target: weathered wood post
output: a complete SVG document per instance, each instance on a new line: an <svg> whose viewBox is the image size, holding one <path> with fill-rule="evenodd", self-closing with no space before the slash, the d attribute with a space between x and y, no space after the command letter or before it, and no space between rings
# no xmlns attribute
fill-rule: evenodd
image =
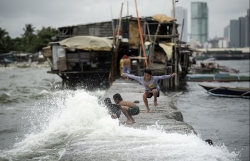
<svg viewBox="0 0 250 161"><path fill-rule="evenodd" d="M117 76L117 56L118 54L120 41L119 40L119 32L121 24L121 20L123 7L123 3L122 2L120 14L119 23L117 31L117 34L113 33L113 44L115 47L114 51L113 49L112 60L112 64L111 69L112 67L111 71L109 81L111 85L115 80L115 79Z"/></svg>
<svg viewBox="0 0 250 161"><path fill-rule="evenodd" d="M150 52L149 60L152 64L152 61L153 63L152 58L154 54L155 44L159 30L161 25L159 21L157 28L157 29L154 36L153 44L151 50L153 52ZM161 16L160 19L161 21Z"/></svg>
<svg viewBox="0 0 250 161"><path fill-rule="evenodd" d="M174 71L177 75L174 77L175 83L175 90L177 90L178 84L178 80L179 76L178 73L179 75L178 70L178 59L176 49L177 49L176 46L176 37L175 39L176 32L176 28L175 21L173 21L173 33L172 33L174 36L172 40L174 44ZM175 0L172 0L173 6L173 17L175 20Z"/></svg>

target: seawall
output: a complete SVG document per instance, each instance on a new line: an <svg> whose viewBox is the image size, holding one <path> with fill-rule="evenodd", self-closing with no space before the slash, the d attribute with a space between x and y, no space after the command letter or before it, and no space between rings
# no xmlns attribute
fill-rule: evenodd
<svg viewBox="0 0 250 161"><path fill-rule="evenodd" d="M142 96L144 92L144 87L135 81L128 81L119 79L114 82L101 99L108 97L112 100L112 103L114 103L113 98L114 93L120 93L123 99L124 100L134 102L136 101L140 109L141 113L133 117L137 123L130 125L124 125L132 128L141 129L150 129L150 128L164 131L168 133L189 134L192 133L196 134L192 126L189 125L183 121L183 117L181 112L177 110L178 109L174 106L173 99L170 97L166 96L162 93L159 94L161 95L158 99L158 106L155 108L153 105L153 98L149 100L149 105L151 110L150 113L145 113L146 109L143 100ZM83 137L82 141L72 141L67 147L65 151L59 160L61 161L76 160L85 160L80 158L85 157L86 153L88 154L88 149L93 149L91 142L85 141ZM109 150L113 145L110 141L104 140L104 142L106 141L108 145L103 145L103 154L106 158L107 153L112 158L113 155L116 155L116 153L111 153ZM97 157L102 157L102 154L98 154L98 156L90 156L94 160L101 160ZM120 122L126 121L126 117L121 113ZM110 139L115 143L118 141ZM116 147L118 150L122 147ZM123 139L119 138L118 142ZM128 143L124 141L125 145Z"/></svg>
<svg viewBox="0 0 250 161"><path fill-rule="evenodd" d="M120 93L123 99L123 100L133 102L140 102L135 104L139 106L141 112L137 115L132 117L136 120L136 123L128 126L133 126L131 127L143 129L153 125L158 126L163 130L169 133L179 133L183 134L190 133L196 133L193 127L184 122L182 113L175 107L173 101L173 97L167 96L161 92L157 100L159 105L156 108L154 105L153 98L147 100L149 104L150 109L150 113L145 113L146 109L143 100L142 96L144 92L144 87L136 81L117 79L107 91L104 97L110 97L114 104L113 97L114 93ZM120 118L121 121L126 121L126 117L122 114Z"/></svg>

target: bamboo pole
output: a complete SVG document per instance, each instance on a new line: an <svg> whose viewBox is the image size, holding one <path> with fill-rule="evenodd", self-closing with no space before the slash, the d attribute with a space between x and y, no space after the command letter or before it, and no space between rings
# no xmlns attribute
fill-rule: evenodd
<svg viewBox="0 0 250 161"><path fill-rule="evenodd" d="M148 22L146 22L148 34L149 36L149 40L152 44L152 39L151 39L149 27Z"/></svg>
<svg viewBox="0 0 250 161"><path fill-rule="evenodd" d="M154 51L155 47L155 43L157 36L158 33L161 25L160 24L159 22L158 25L158 26L154 36L154 40L153 40L150 54L149 59L150 65L153 61L152 60L152 58ZM160 17L160 19L161 19L161 18Z"/></svg>
<svg viewBox="0 0 250 161"><path fill-rule="evenodd" d="M119 49L119 32L121 24L121 19L123 7L123 2L121 6L120 16L119 23L116 36L115 37L115 33L113 33L113 45L115 46L115 50L113 51L112 58L112 67L110 76L109 81L111 85L115 80L116 75L117 77L117 57ZM116 42L115 40L116 38Z"/></svg>
<svg viewBox="0 0 250 161"><path fill-rule="evenodd" d="M180 37L180 41L182 41L183 30L184 24L184 20L183 18L182 25L181 33Z"/></svg>
<svg viewBox="0 0 250 161"><path fill-rule="evenodd" d="M46 58L51 68L52 66L53 68L53 65L49 58L48 57Z"/></svg>
<svg viewBox="0 0 250 161"><path fill-rule="evenodd" d="M140 36L141 44L144 56L145 57L146 57L145 48L144 47L144 43L143 39L142 34L140 23L140 21L138 13L137 5L137 1L135 0L136 10L137 17L138 25ZM145 62L146 68L148 68L148 62L146 59Z"/></svg>
<svg viewBox="0 0 250 161"><path fill-rule="evenodd" d="M181 35L180 34L179 45L179 53L181 50L181 45L183 32L184 20L183 18L182 24ZM185 64L186 66L186 62L184 61L184 66ZM186 57L184 57L184 60L187 60L186 59ZM186 56L186 55L185 54L185 56Z"/></svg>
<svg viewBox="0 0 250 161"><path fill-rule="evenodd" d="M112 8L110 4L111 16L111 20L112 30L114 33L114 24L113 17Z"/></svg>
<svg viewBox="0 0 250 161"><path fill-rule="evenodd" d="M117 46L119 38L119 33L121 24L121 20L123 8L123 4L122 2L121 8L120 15L118 28L117 32L116 43Z"/></svg>
<svg viewBox="0 0 250 161"><path fill-rule="evenodd" d="M174 79L175 81L175 90L177 90L178 84L178 76L179 78L178 73L178 68L177 63L178 65L177 61L178 61L177 57L176 48L176 38L173 38L173 43L175 44L174 46L175 50L174 51L174 59L175 57L174 62L174 72L177 73L177 74ZM175 0L172 0L173 8L173 17L175 20ZM175 22L173 22L173 33L171 33L175 35L176 31L175 26Z"/></svg>
<svg viewBox="0 0 250 161"><path fill-rule="evenodd" d="M129 16L129 2L127 0L127 16Z"/></svg>

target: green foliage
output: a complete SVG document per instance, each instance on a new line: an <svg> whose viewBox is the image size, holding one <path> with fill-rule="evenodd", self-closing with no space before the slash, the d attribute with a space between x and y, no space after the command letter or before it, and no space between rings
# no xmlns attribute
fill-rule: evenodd
<svg viewBox="0 0 250 161"><path fill-rule="evenodd" d="M40 30L35 31L35 26L34 28L32 24L26 24L24 28L23 29L24 33L20 37L13 39L11 39L5 29L0 28L0 53L6 53L12 51L21 51L30 53L34 53L42 50L43 47L47 46L48 43L52 41L52 37L58 34L58 33L57 29L50 27L42 27L42 29Z"/></svg>
<svg viewBox="0 0 250 161"><path fill-rule="evenodd" d="M35 50L38 51L42 49L43 47L47 46L48 43L51 42L51 38L59 33L58 32L56 29L49 27L42 27L42 29L37 31L37 37L35 46Z"/></svg>
<svg viewBox="0 0 250 161"><path fill-rule="evenodd" d="M31 53L31 52L35 52L33 51L34 43L35 39L36 41L36 35L34 33L35 29L36 28L31 25L33 24L26 24L24 29L23 27L24 34L22 34L23 42L22 40L23 44L22 43L23 47L23 51Z"/></svg>
<svg viewBox="0 0 250 161"><path fill-rule="evenodd" d="M11 44L9 34L8 36L8 32L5 31L5 29L0 28L0 53L5 53L11 50L9 50Z"/></svg>
<svg viewBox="0 0 250 161"><path fill-rule="evenodd" d="M11 51L13 49L12 45L12 41L10 36L7 36L3 38L4 43L3 46L4 51L7 52Z"/></svg>
<svg viewBox="0 0 250 161"><path fill-rule="evenodd" d="M13 50L16 51L24 51L23 43L23 39L21 38L14 38L16 39L12 39Z"/></svg>

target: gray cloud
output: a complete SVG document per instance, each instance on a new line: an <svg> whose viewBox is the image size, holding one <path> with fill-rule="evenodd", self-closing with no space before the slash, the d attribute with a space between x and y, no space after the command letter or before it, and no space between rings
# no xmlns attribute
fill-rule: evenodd
<svg viewBox="0 0 250 161"><path fill-rule="evenodd" d="M0 0L0 27L7 31L11 37L19 37L23 32L24 24L32 24L36 29L40 29L44 26L47 27L49 26L57 28L58 27L75 25L87 23L111 20L111 11L110 7L112 7L113 18L118 18L120 11L122 2L124 2L123 15L124 17L127 13L127 1L129 5L129 15L136 16L135 1L133 0L111 0L107 1L99 0L51 0ZM203 0L203 2L207 2L209 9L209 37L212 38L216 36L223 37L223 28L230 24L230 19L238 19L238 17L246 16L246 10L249 5L248 0ZM139 16L151 16L154 14L162 13L171 16L172 0L159 0L155 1L147 0L137 0ZM181 0L175 5L188 9L189 18L190 16L190 12L191 0ZM190 17L187 22L190 27Z"/></svg>

